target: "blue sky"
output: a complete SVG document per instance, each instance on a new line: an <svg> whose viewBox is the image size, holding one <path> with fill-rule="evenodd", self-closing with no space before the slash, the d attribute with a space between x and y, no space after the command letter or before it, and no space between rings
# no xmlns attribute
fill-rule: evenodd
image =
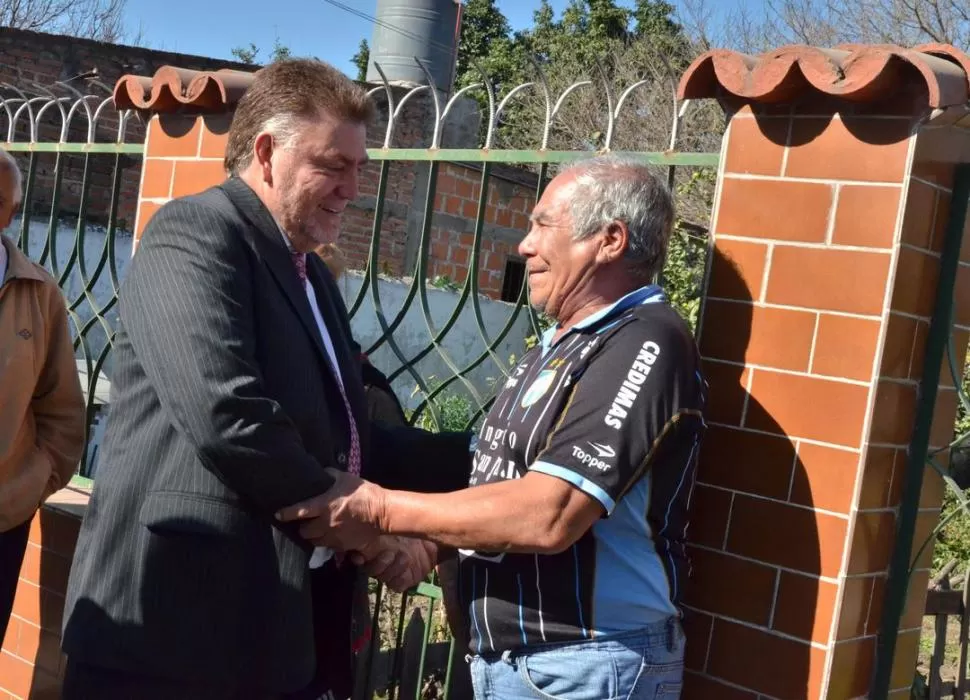
<svg viewBox="0 0 970 700"><path fill-rule="evenodd" d="M372 23L321 0L163 0L128 0L126 23L134 30L141 26L145 44L153 48L220 58L231 58L231 48L252 42L262 49L264 59L270 51L276 37L297 55L312 55L329 62L348 73L355 72L350 60L362 39L371 39ZM498 0L498 5L515 29L529 26L540 0ZM376 0L342 0L344 4L371 16L375 14ZM568 4L568 0L551 0L557 13ZM715 6L723 6L726 0L714 0Z"/></svg>

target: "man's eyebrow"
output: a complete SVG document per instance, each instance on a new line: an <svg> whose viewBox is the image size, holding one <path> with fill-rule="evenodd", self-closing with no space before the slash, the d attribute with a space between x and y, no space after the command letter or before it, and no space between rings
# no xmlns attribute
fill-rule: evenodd
<svg viewBox="0 0 970 700"><path fill-rule="evenodd" d="M357 167L363 167L370 162L370 158L365 154L362 159L358 160L348 157L338 152L331 151L322 156L321 160L326 161L338 161L342 166L347 167L354 165L356 163Z"/></svg>

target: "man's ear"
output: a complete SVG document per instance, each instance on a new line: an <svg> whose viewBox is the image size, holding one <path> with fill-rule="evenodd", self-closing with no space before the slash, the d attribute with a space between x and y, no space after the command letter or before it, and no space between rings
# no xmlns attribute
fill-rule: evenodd
<svg viewBox="0 0 970 700"><path fill-rule="evenodd" d="M620 220L613 221L602 228L603 235L599 253L602 262L613 262L622 258L625 254L629 246L629 231L626 223Z"/></svg>
<svg viewBox="0 0 970 700"><path fill-rule="evenodd" d="M257 136L254 142L253 163L258 166L259 171L262 181L267 184L273 184L272 167L272 161L275 150L275 141L273 135L268 132L261 132Z"/></svg>
<svg viewBox="0 0 970 700"><path fill-rule="evenodd" d="M20 203L18 202L10 209L7 215L4 220L0 221L0 231L6 230L11 224L16 213L20 208Z"/></svg>

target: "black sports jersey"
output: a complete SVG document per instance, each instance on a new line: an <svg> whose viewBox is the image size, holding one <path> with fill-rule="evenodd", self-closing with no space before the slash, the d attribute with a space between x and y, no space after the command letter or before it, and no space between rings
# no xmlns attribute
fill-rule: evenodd
<svg viewBox="0 0 970 700"><path fill-rule="evenodd" d="M632 630L678 613L678 602L689 570L685 546L688 502L693 488L706 391L695 344L686 324L665 300L659 287L652 285L635 291L569 330L551 346L554 329L548 329L541 344L525 355L510 375L479 432L470 485L521 478L528 469L561 478L600 502L607 514L565 552L553 555L461 551L461 595L469 613L472 653L500 651L537 643L581 640L604 634Z"/></svg>

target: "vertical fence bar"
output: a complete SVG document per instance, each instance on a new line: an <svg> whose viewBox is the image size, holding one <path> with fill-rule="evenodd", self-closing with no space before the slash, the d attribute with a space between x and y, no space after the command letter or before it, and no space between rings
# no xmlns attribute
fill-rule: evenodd
<svg viewBox="0 0 970 700"><path fill-rule="evenodd" d="M353 700L363 700L372 697L374 664L381 650L380 627L381 610L384 588L383 583L377 582L374 611L371 623L371 637L363 664L364 668L362 672L357 674L358 681L363 677L363 683L360 689L355 688Z"/></svg>
<svg viewBox="0 0 970 700"><path fill-rule="evenodd" d="M38 154L31 151L29 158L28 168L22 192L21 213L21 224L18 242L19 248L30 258L29 243L29 230L32 211L31 202L33 196Z"/></svg>
<svg viewBox="0 0 970 700"><path fill-rule="evenodd" d="M432 597L429 601L429 608L424 623L424 631L422 645L420 653L416 678L415 696L413 700L421 700L424 673L426 658L435 606L435 601Z"/></svg>
<svg viewBox="0 0 970 700"><path fill-rule="evenodd" d="M396 643L392 653L393 657L392 670L391 677L389 681L388 696L388 700L395 700L399 696L401 680L402 670L404 638L407 613L409 596L407 591L401 597L397 628Z"/></svg>
<svg viewBox="0 0 970 700"><path fill-rule="evenodd" d="M452 671L456 649L456 640L452 637L449 644L449 652L447 658L447 664L444 682L443 700L449 700L451 691L452 675Z"/></svg>
<svg viewBox="0 0 970 700"><path fill-rule="evenodd" d="M902 500L897 517L895 543L889 573L885 603L878 640L876 664L869 697L879 699L886 698L890 690L895 648L899 626L905 606L910 578L910 560L928 450L933 416L943 359L952 325L955 285L970 191L970 163L956 166L950 215L941 254L941 266L936 299L927 340L914 429L908 452Z"/></svg>
<svg viewBox="0 0 970 700"><path fill-rule="evenodd" d="M120 207L120 196L123 179L122 157L120 153L114 155L114 163L111 196L108 223L106 231L106 238L108 242L108 267L112 285L113 299L109 303L113 305L117 299L119 288L119 282L117 273L116 254L115 248L118 220L118 211Z"/></svg>
<svg viewBox="0 0 970 700"><path fill-rule="evenodd" d="M60 152L56 154L55 160L51 206L47 234L47 240L44 253L41 257L42 265L46 256L49 252L50 267L52 274L55 278L59 277L60 271L57 255L57 231L59 222L60 206L60 197L63 177L64 163L64 156Z"/></svg>

